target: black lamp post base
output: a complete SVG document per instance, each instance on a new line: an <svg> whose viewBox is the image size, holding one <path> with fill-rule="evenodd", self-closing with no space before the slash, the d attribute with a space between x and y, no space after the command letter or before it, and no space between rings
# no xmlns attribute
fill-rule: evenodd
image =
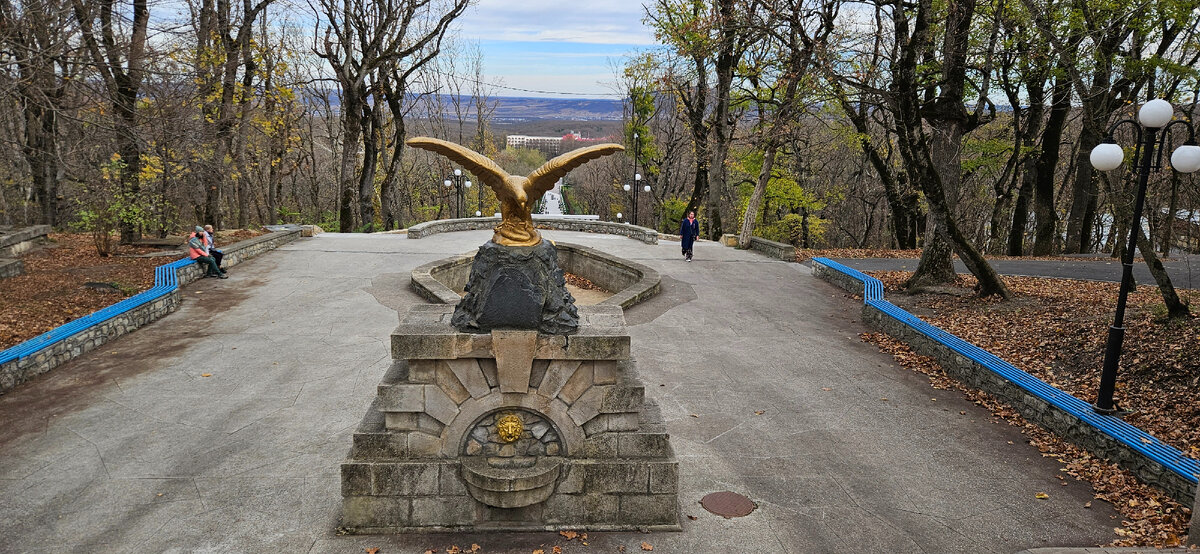
<svg viewBox="0 0 1200 554"><path fill-rule="evenodd" d="M1114 404L1112 408L1103 408L1098 405L1094 404L1092 406L1093 411L1099 414L1118 417L1118 418L1127 416L1136 412L1132 410L1125 410Z"/></svg>

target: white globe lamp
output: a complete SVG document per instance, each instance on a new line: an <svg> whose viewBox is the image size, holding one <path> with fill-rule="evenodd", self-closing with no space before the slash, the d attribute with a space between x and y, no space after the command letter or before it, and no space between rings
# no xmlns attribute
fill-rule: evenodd
<svg viewBox="0 0 1200 554"><path fill-rule="evenodd" d="M1143 105L1139 111L1138 118L1139 122L1147 128L1158 129L1167 125L1171 120L1174 110L1173 106L1167 101L1160 99L1154 99Z"/></svg>
<svg viewBox="0 0 1200 554"><path fill-rule="evenodd" d="M1120 146L1111 142L1105 142L1094 147L1090 154L1090 161L1093 167L1101 171L1109 171L1115 169L1121 165L1124 159L1124 152Z"/></svg>
<svg viewBox="0 0 1200 554"><path fill-rule="evenodd" d="M1191 173L1200 170L1200 146L1185 143L1173 152L1171 159L1171 165L1177 171L1183 173Z"/></svg>

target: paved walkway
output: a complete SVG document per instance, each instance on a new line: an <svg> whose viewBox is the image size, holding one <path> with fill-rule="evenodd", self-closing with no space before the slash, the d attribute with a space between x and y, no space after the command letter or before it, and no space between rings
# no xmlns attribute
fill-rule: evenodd
<svg viewBox="0 0 1200 554"><path fill-rule="evenodd" d="M1015 259L991 260L992 265L1001 275L1030 276L1120 282L1122 272L1120 260L1104 257L1097 259L1073 261L1059 260L1021 260ZM1174 287L1182 289L1200 289L1200 255L1181 255L1163 262ZM885 258L847 259L837 258L836 261L862 271L914 271L919 259L891 259ZM1134 262L1134 278L1139 285L1156 285L1144 261ZM963 263L955 259L956 272L965 274L970 272Z"/></svg>
<svg viewBox="0 0 1200 554"><path fill-rule="evenodd" d="M678 244L647 245L620 237L547 231L552 239L583 244L652 266L663 274L664 294L627 311L639 373L662 412L680 463L681 533L591 533L586 547L552 533L469 535L338 536L339 464L349 449L351 432L365 411L388 361L387 338L405 309L421 300L407 288L411 268L471 249L489 239L489 232L461 232L410 241L402 235L324 235L299 241L235 269L228 280L204 280L186 288L184 305L177 313L0 397L0 552L360 552L378 546L384 554L480 544L484 552L521 552L561 545L565 552L639 552L643 541L667 553L815 552L943 552L1010 553L1029 548L1108 543L1119 520L1109 505L1093 501L1090 486L1061 476L1057 462L1041 457L1020 433L954 393L932 389L925 377L898 367L889 356L860 341L859 305L803 267L702 241L691 264L679 259ZM727 520L702 510L697 500L719 489L744 493L759 504L751 516Z"/></svg>

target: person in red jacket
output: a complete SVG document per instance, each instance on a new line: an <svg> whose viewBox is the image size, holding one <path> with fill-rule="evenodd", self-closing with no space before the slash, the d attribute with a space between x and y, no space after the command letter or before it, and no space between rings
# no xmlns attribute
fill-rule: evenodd
<svg viewBox="0 0 1200 554"><path fill-rule="evenodd" d="M189 236L188 241L189 257L202 267L207 266L205 276L207 277L214 276L224 279L228 277L225 272L219 268L214 258L210 255L208 243L205 236L205 232L204 228L200 226L196 226L194 232Z"/></svg>

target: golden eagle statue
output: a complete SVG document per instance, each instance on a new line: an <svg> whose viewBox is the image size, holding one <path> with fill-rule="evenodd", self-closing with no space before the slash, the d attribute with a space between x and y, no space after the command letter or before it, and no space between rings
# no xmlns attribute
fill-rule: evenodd
<svg viewBox="0 0 1200 554"><path fill-rule="evenodd" d="M624 150L619 144L602 144L579 149L558 156L550 160L526 177L510 175L491 159L455 143L428 137L415 137L406 141L407 145L441 154L461 165L493 190L500 202L502 221L496 226L492 241L503 246L532 246L540 243L541 237L533 225L531 211L535 203L561 178L574 169L593 159Z"/></svg>

